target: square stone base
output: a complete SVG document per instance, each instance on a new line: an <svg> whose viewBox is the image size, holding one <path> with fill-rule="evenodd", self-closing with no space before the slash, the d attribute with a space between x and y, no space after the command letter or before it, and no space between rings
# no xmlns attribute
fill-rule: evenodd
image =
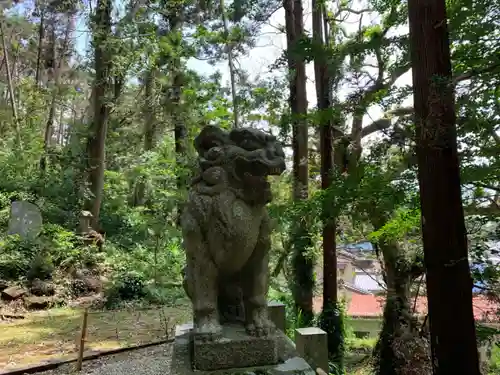
<svg viewBox="0 0 500 375"><path fill-rule="evenodd" d="M207 355L206 360L212 359L224 362L223 367L216 369L213 365L211 370L202 370L199 366L195 368L194 347L194 343L191 337L191 332L193 325L190 323L176 327L176 334L173 351L173 355L171 364L170 375L213 375L217 374L226 375L238 373L252 375L257 373L268 375L316 375L315 371L310 367L304 359L298 356L293 343L283 332L277 332L275 339L275 346L277 354L275 364L265 366L257 365L243 365L230 358L231 355L242 356L236 350L230 349L230 345L226 341L226 346L215 347L223 357L223 361L212 356L215 356L202 351L201 354ZM250 364L252 358L240 358ZM245 349L241 342L234 347ZM230 362L233 367L228 367ZM257 361L253 363L258 363L263 361ZM236 336L236 332L231 334Z"/></svg>
<svg viewBox="0 0 500 375"><path fill-rule="evenodd" d="M227 324L223 325L222 337L216 341L208 342L204 342L200 340L193 339L193 363L195 369L205 371L216 370L240 367L248 367L273 365L278 363L278 356L277 339L274 335L266 337L254 337L247 334L243 326Z"/></svg>

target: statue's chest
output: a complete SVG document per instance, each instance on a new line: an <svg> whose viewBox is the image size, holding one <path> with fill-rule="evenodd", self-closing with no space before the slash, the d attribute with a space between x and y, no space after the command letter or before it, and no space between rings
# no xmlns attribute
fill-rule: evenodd
<svg viewBox="0 0 500 375"><path fill-rule="evenodd" d="M263 207L257 208L250 206L239 200L235 200L226 210L221 210L220 215L217 219L219 225L215 225L215 218L209 235L211 252L219 269L227 271L229 273L237 272L247 263L254 251L260 235L260 229L265 212Z"/></svg>
<svg viewBox="0 0 500 375"><path fill-rule="evenodd" d="M260 207L257 208L250 206L239 200L236 200L232 206L231 213L232 220L234 225L234 235L248 239L251 237L257 238L258 236L264 213L264 209Z"/></svg>

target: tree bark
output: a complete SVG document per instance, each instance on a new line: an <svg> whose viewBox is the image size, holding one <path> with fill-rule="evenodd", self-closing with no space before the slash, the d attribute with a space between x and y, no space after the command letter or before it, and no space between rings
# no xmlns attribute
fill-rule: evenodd
<svg viewBox="0 0 500 375"><path fill-rule="evenodd" d="M107 133L108 121L110 110L110 103L111 87L110 76L112 64L108 49L109 49L109 37L111 34L111 22L112 0L98 0L95 17L96 22L94 31L95 77L92 96L94 109L90 128L87 141L87 170L90 187L90 191L92 195L86 202L86 209L93 214L92 227L95 231L99 229L99 217L102 200L104 182L105 160L105 142Z"/></svg>
<svg viewBox="0 0 500 375"><path fill-rule="evenodd" d="M382 254L384 274L384 280L387 287L386 299L384 307L382 328L374 352L376 375L400 375L407 363L411 363L414 369L421 363L414 363L419 361L424 365L425 358L413 359L411 351L407 356L397 350L398 344L408 344L411 337L417 337L417 333L410 309L410 290L412 279L410 270L411 265L404 255L397 242L393 240L381 240L378 245ZM383 215L374 213L371 221L376 231L380 229L389 219ZM416 345L407 347L415 349Z"/></svg>
<svg viewBox="0 0 500 375"><path fill-rule="evenodd" d="M145 120L144 127L144 151L149 151L153 150L156 144L156 128L155 105L155 88L156 68L152 67L146 74L144 85L145 87L145 95L144 99L145 103L143 111ZM134 204L136 206L144 205L145 201L145 191L146 186L145 182L142 178L136 185Z"/></svg>
<svg viewBox="0 0 500 375"><path fill-rule="evenodd" d="M437 375L467 374L480 375L472 301L472 281L469 268L467 242L461 194L455 114L445 0L409 0L408 4L416 130L417 155L422 217L422 226L432 351L433 355L433 372Z"/></svg>
<svg viewBox="0 0 500 375"><path fill-rule="evenodd" d="M38 44L37 57L35 77L35 85L38 87L40 84L41 61L41 59L43 48L43 42L45 35L45 7L43 7L39 5L40 11L40 16L39 33Z"/></svg>
<svg viewBox="0 0 500 375"><path fill-rule="evenodd" d="M319 126L320 140L321 170L321 186L323 190L327 190L332 184L333 162L333 150L332 127L330 116L326 115L326 111L331 107L329 81L326 62L319 56L315 56L314 63L318 109L321 113ZM323 292L323 301L324 307L330 303L336 304L337 300L337 269L336 246L336 227L335 218L332 214L331 202L325 199L323 205L322 211L323 231L323 265L324 269ZM324 45L321 4L317 1L313 0L312 4L313 12L313 42L318 46Z"/></svg>
<svg viewBox="0 0 500 375"><path fill-rule="evenodd" d="M293 160L293 198L296 202L308 199L308 142L306 82L304 57L298 52L300 38L304 37L302 0L284 0L287 41L287 55L288 59L290 96L289 101L291 112ZM291 239L293 246L292 264L294 271L294 278L292 288L296 310L300 312L301 320L299 324L310 325L313 318L313 296L314 282L313 273L314 261L308 252L311 242L307 227L306 220L300 220L291 229Z"/></svg>
<svg viewBox="0 0 500 375"><path fill-rule="evenodd" d="M303 14L302 0L294 0L293 8L295 36L294 44L295 74L294 78L295 82L295 90L294 94L296 103L296 108L295 119L293 122L293 137L292 141L294 145L293 165L294 183L294 198L304 200L308 198L308 138L307 109L308 106L306 88L306 80L305 59L298 50L300 41L304 37Z"/></svg>
<svg viewBox="0 0 500 375"><path fill-rule="evenodd" d="M17 147L21 147L21 140L20 127L18 115L17 110L17 106L14 91L11 72L9 64L8 51L5 39L4 21L3 14L0 18L0 30L2 46L6 68L8 90L10 98L10 102L12 111L12 115L14 122L16 138Z"/></svg>
<svg viewBox="0 0 500 375"><path fill-rule="evenodd" d="M229 40L230 34L229 23L225 8L225 4L224 0L220 0L220 5L221 11L224 27L224 31L226 43L227 52L228 56L228 65L230 74L231 90L232 97L233 103L233 108L234 128L240 127L239 109L238 102L238 96L236 82L236 74L234 66L233 49L233 43Z"/></svg>
<svg viewBox="0 0 500 375"><path fill-rule="evenodd" d="M56 109L57 99L60 93L60 79L62 70L64 55L67 51L69 45L73 21L73 16L68 14L67 24L65 30L65 34L61 50L61 56L56 56L56 47L55 24L52 25L52 36L51 40L53 53L51 57L55 64L57 59L57 64L54 68L54 85L52 93L51 104L50 106L44 133L44 151L40 160L40 168L42 172L45 171L47 162L47 156L51 147L51 142L54 129L54 124L56 113Z"/></svg>
<svg viewBox="0 0 500 375"><path fill-rule="evenodd" d="M144 111L145 119L144 142L144 150L147 151L153 150L156 144L156 128L155 105L155 89L156 69L152 67L147 73L145 83L145 104Z"/></svg>
<svg viewBox="0 0 500 375"><path fill-rule="evenodd" d="M326 193L323 199L321 212L323 244L323 302L320 325L327 333L328 352L331 360L336 366L335 374L344 374L344 337L342 317L339 310L338 301L337 262L336 239L337 224L336 220L338 213L335 206L335 198L331 199L331 193L327 192L333 184L334 162L333 138L335 134L332 117L329 113L333 103L331 79L328 63L323 53L318 53L314 58L314 63L319 124L321 171L321 187ZM312 11L313 41L318 51L326 47L328 42L328 27L324 20L326 18L324 4L320 1L312 0Z"/></svg>
<svg viewBox="0 0 500 375"><path fill-rule="evenodd" d="M170 26L170 32L173 38L172 40L175 46L173 55L169 56L172 76L172 86L169 97L171 108L171 114L174 125L174 133L176 160L178 170L177 185L178 189L185 189L187 171L185 171L186 161L186 151L187 131L180 108L183 83L184 78L181 69L180 45L181 37L177 33L181 33L182 23L182 9L177 5L171 5L168 15L168 22Z"/></svg>

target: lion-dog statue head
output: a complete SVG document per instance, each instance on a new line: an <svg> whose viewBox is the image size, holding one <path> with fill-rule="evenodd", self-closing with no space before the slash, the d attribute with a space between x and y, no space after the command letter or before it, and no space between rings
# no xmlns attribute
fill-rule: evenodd
<svg viewBox="0 0 500 375"><path fill-rule="evenodd" d="M268 175L281 175L286 168L285 161L285 155L282 147L275 137L257 129L249 128L234 129L227 132L218 127L209 125L203 128L195 140L194 144L199 156L199 164L206 183L215 185L225 179L227 184L235 193L238 197L250 204L267 204L271 199L270 185L267 180Z"/></svg>

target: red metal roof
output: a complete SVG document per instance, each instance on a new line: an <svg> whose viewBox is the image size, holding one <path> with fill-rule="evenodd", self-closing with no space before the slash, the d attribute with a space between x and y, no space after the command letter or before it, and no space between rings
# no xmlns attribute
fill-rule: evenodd
<svg viewBox="0 0 500 375"><path fill-rule="evenodd" d="M365 295L353 293L347 307L347 316L366 317L377 317L383 315L384 297L372 295ZM489 300L484 296L475 296L473 299L474 318L479 321L499 321L500 306ZM416 309L419 315L424 315L427 313L427 299L424 295L417 299ZM320 313L322 306L322 296L314 298L313 307L315 312ZM414 300L411 301L413 307Z"/></svg>

